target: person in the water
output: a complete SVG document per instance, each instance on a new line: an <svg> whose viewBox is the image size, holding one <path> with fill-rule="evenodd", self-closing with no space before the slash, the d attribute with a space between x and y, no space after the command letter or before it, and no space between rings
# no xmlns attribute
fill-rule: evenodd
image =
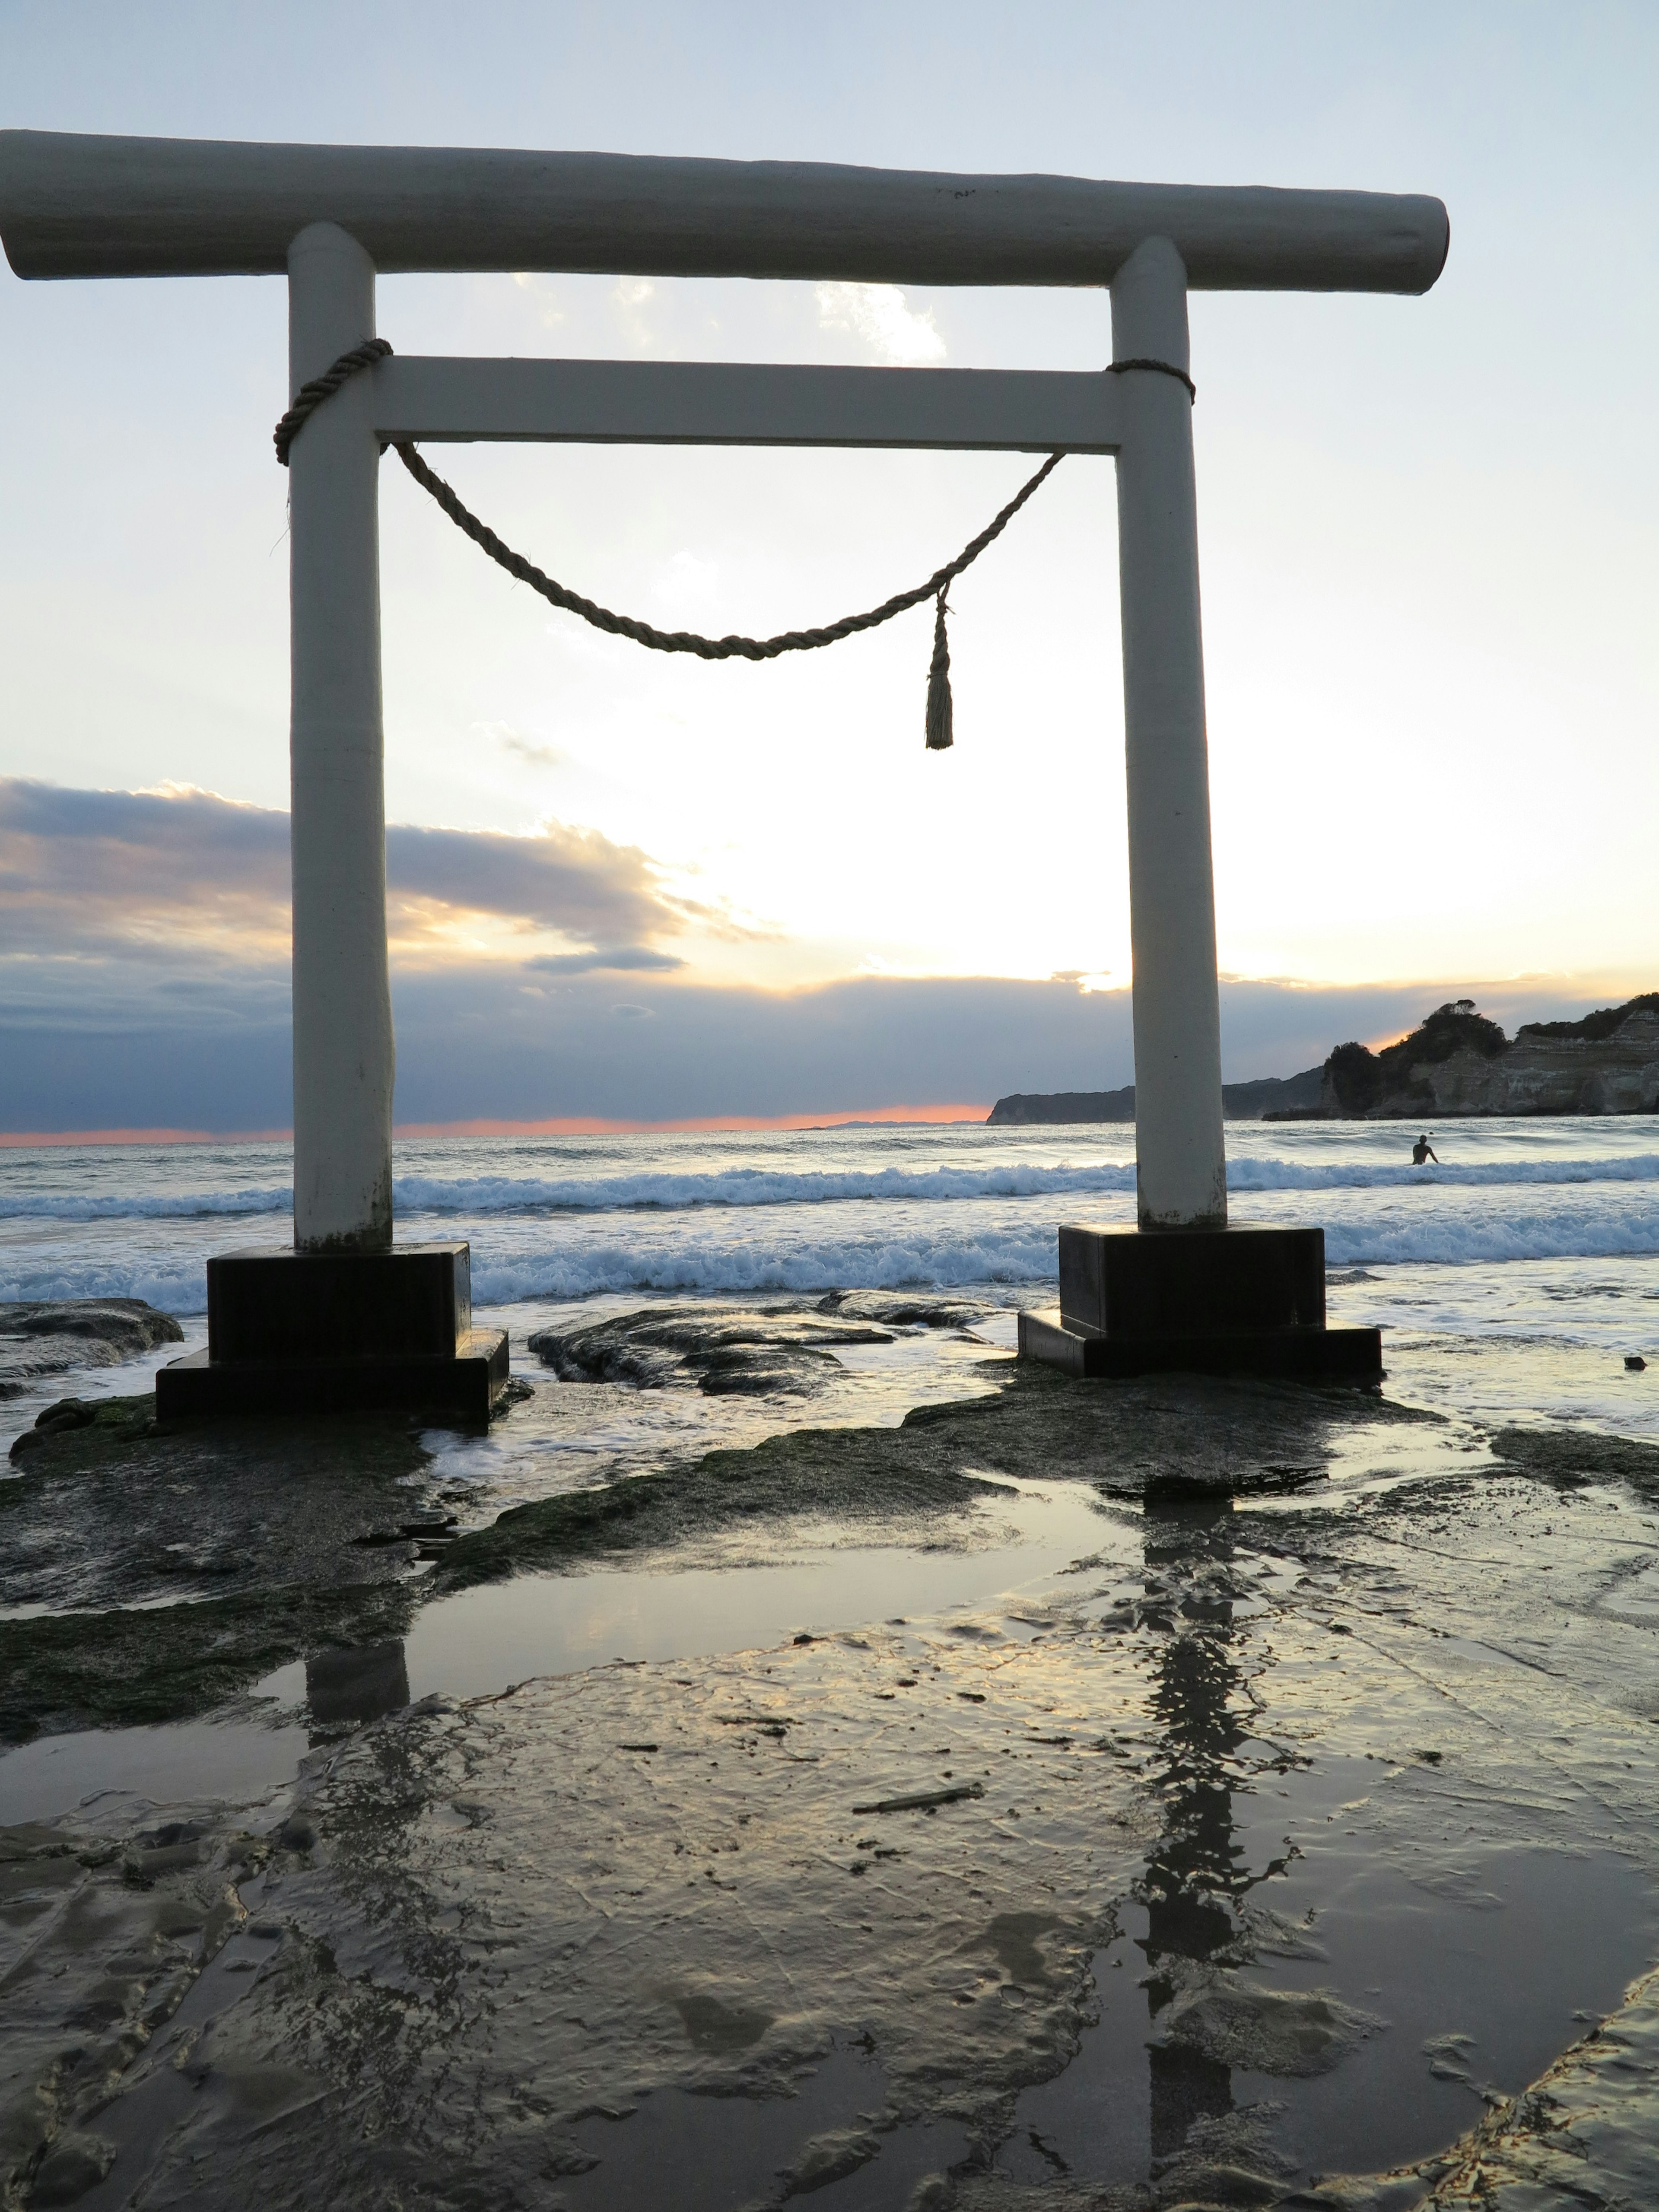
<svg viewBox="0 0 1659 2212"><path fill-rule="evenodd" d="M1437 1164L1440 1164L1430 1144L1426 1134L1422 1134L1413 1146L1412 1154L1413 1164L1423 1165L1426 1161L1432 1161Z"/></svg>

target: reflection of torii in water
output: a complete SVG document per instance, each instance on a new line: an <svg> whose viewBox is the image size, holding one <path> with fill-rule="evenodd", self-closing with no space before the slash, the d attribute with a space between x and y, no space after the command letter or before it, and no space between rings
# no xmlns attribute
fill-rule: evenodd
<svg viewBox="0 0 1659 2212"><path fill-rule="evenodd" d="M1236 1945L1240 1931L1235 1907L1251 1888L1285 1869L1282 1856L1254 1875L1238 1864L1243 1852L1234 1839L1232 1792L1236 1753L1255 1731L1234 1710L1233 1697L1245 1678L1236 1656L1230 1569L1235 1549L1231 1500L1200 1499L1187 1503L1147 1501L1143 1539L1149 1614L1170 1632L1157 1664L1151 1711L1161 1735L1166 1818L1164 1837L1150 1855L1140 1888L1149 1924L1140 1944L1150 1970L1144 1984L1153 2023L1182 1990L1178 1961L1210 1961ZM1230 2069L1200 2052L1169 2041L1150 2045L1152 2155L1155 2162L1181 2150L1195 2120L1222 2116L1233 2109ZM1212 1595L1193 1572L1206 1564L1223 1568ZM1171 1569L1189 1588L1172 1609Z"/></svg>

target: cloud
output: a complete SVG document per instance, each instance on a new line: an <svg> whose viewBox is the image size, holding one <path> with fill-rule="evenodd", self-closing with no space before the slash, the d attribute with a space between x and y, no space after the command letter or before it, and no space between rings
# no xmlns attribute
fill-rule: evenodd
<svg viewBox="0 0 1659 2212"><path fill-rule="evenodd" d="M629 343L644 351L659 342L653 324L653 315L648 313L657 297L655 287L650 280L635 276L620 276L609 295L614 318Z"/></svg>
<svg viewBox="0 0 1659 2212"><path fill-rule="evenodd" d="M1088 975L1036 981L862 975L794 992L700 984L665 939L712 918L666 895L646 854L556 823L533 836L398 826L387 832L388 868L404 951L393 965L399 1120L407 1123L579 1116L639 1121L871 1112L889 1105L992 1099L1007 1092L1117 1087L1133 1077L1129 993ZM0 779L0 1128L52 1130L143 1126L239 1130L285 1125L291 1115L287 816L191 789L100 793ZM1468 978L1346 988L1222 979L1224 1072L1231 1081L1315 1066L1337 1042L1395 1036L1441 1000L1470 994L1505 1024L1585 1012L1602 979L1539 978L1493 986ZM499 927L490 957L466 950L479 917Z"/></svg>
<svg viewBox="0 0 1659 2212"><path fill-rule="evenodd" d="M46 956L142 946L170 963L209 948L210 968L228 958L257 962L286 955L289 933L289 816L278 811L242 805L200 789L168 787L145 793L76 790L15 779L0 779L0 907L9 951ZM651 950L652 939L679 933L702 910L665 893L650 858L598 833L550 822L533 836L392 824L386 832L389 921L394 941L412 952L437 951L479 916L506 927L509 936L561 935L579 945L578 963L672 968L677 961Z"/></svg>
<svg viewBox="0 0 1659 2212"><path fill-rule="evenodd" d="M495 741L504 750L531 765L551 769L563 765L565 757L554 745L525 737L510 726L503 723L474 723L468 734Z"/></svg>
<svg viewBox="0 0 1659 2212"><path fill-rule="evenodd" d="M164 951L181 929L219 943L235 939L252 957L284 945L289 927L289 818L281 812L231 803L210 793L167 787L154 792L80 791L16 779L0 779L0 910L9 949L53 951L152 940Z"/></svg>
<svg viewBox="0 0 1659 2212"><path fill-rule="evenodd" d="M544 327L553 328L563 325L568 319L551 280L538 272L513 272L512 281L515 287L532 295L538 319Z"/></svg>
<svg viewBox="0 0 1659 2212"><path fill-rule="evenodd" d="M401 907L406 927L418 910L434 908L500 916L526 927L552 930L598 945L631 942L684 928L688 909L660 891L651 861L638 848L617 846L599 833L550 823L536 836L389 825L386 834L388 894L394 908Z"/></svg>
<svg viewBox="0 0 1659 2212"><path fill-rule="evenodd" d="M656 580L656 599L665 608L685 617L703 613L717 603L720 573L717 563L683 548L670 557Z"/></svg>
<svg viewBox="0 0 1659 2212"><path fill-rule="evenodd" d="M641 969L633 999L618 1003L615 976L600 967L574 974L497 961L395 969L392 982L398 1047L397 1119L405 1124L580 1117L640 1121L873 1112L890 1105L994 1099L1007 1092L1115 1087L1133 1079L1128 992L1080 992L1073 982L860 976L793 993L718 987ZM205 951L195 973L166 979L144 958L0 962L0 1127L12 1131L167 1126L228 1130L285 1126L292 1114L286 963L263 969L214 969ZM1457 988L1447 982L1328 989L1285 982L1223 982L1224 1072L1230 1081L1316 1066L1336 1042L1396 1034ZM1507 1022L1583 1011L1589 1001L1543 978L1531 986L1469 988Z"/></svg>
<svg viewBox="0 0 1659 2212"><path fill-rule="evenodd" d="M681 957L647 946L632 945L586 952L534 956L522 964L531 973L573 975L598 970L668 972L683 969L686 963Z"/></svg>
<svg viewBox="0 0 1659 2212"><path fill-rule="evenodd" d="M932 309L921 313L908 307L902 289L890 284L835 282L817 285L816 296L821 329L849 331L863 342L882 362L900 366L931 366L944 362L947 346L935 326Z"/></svg>

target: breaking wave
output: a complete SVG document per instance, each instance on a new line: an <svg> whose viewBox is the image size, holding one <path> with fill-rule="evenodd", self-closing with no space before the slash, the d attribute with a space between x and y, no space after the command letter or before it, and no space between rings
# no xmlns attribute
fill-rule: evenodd
<svg viewBox="0 0 1659 2212"><path fill-rule="evenodd" d="M579 1299L607 1292L819 1292L835 1289L963 1289L972 1285L1037 1284L1054 1275L1054 1230L1047 1224L1031 1235L989 1233L962 1239L922 1238L812 1243L746 1241L740 1244L671 1243L647 1249L622 1243L586 1245L474 1263L473 1295L477 1304L506 1304L529 1298Z"/></svg>
<svg viewBox="0 0 1659 2212"><path fill-rule="evenodd" d="M395 1180L394 1200L400 1216L488 1216L798 1206L851 1201L955 1201L983 1199L1054 1198L1133 1192L1136 1171L1129 1163L1097 1162L1074 1165L1022 1164L788 1172L762 1168L735 1168L704 1172L651 1171L593 1178L404 1176ZM1474 1162L1417 1169L1403 1163L1241 1157L1228 1165L1229 1190L1242 1194L1324 1190L1489 1188L1659 1182L1659 1153L1614 1157ZM292 1206L291 1188L278 1187L217 1193L0 1193L0 1218L84 1222L122 1218L182 1219L286 1213Z"/></svg>
<svg viewBox="0 0 1659 2212"><path fill-rule="evenodd" d="M1399 1212L1381 1213L1347 1222L1328 1220L1325 1223L1327 1267L1411 1263L1457 1266L1559 1259L1612 1258L1659 1254L1659 1200L1649 1200L1601 1209L1565 1206L1487 1213L1442 1212L1413 1218Z"/></svg>
<svg viewBox="0 0 1659 2212"><path fill-rule="evenodd" d="M821 1291L835 1289L954 1289L969 1285L1037 1283L1054 1274L1054 1228L1046 1221L1028 1232L989 1231L957 1238L899 1235L865 1239L749 1239L732 1243L665 1238L651 1243L583 1239L508 1253L474 1248L471 1276L474 1306L507 1305L524 1299L579 1299L605 1293ZM200 1258L166 1265L148 1258L127 1264L89 1258L0 1267L0 1300L137 1296L180 1316L205 1312L205 1273Z"/></svg>
<svg viewBox="0 0 1659 2212"><path fill-rule="evenodd" d="M962 1221L960 1234L909 1220L886 1223L869 1235L745 1234L724 1239L663 1222L636 1236L607 1232L596 1222L547 1235L522 1221L498 1242L487 1227L474 1240L471 1282L477 1307L506 1306L525 1300L577 1300L605 1294L820 1292L831 1289L1014 1287L1053 1282L1055 1272L1054 1217L1046 1213L1029 1220ZM1548 1206L1498 1212L1388 1211L1325 1222L1328 1264L1333 1268L1417 1264L1462 1266L1559 1259L1609 1258L1659 1253L1659 1197L1612 1206ZM205 1277L200 1255L77 1255L51 1258L18 1252L0 1266L0 1299L137 1296L183 1317L205 1311Z"/></svg>
<svg viewBox="0 0 1659 2212"><path fill-rule="evenodd" d="M1404 1162L1326 1161L1317 1162L1244 1158L1229 1162L1228 1188L1236 1192L1328 1189L1501 1188L1659 1182L1659 1154L1646 1153L1596 1158L1485 1161L1415 1167Z"/></svg>
<svg viewBox="0 0 1659 2212"><path fill-rule="evenodd" d="M0 1218L57 1220L74 1223L127 1218L171 1219L240 1216L292 1212L292 1189L286 1188L200 1194L134 1193L0 1193Z"/></svg>
<svg viewBox="0 0 1659 2212"><path fill-rule="evenodd" d="M205 1267L199 1256L182 1255L176 1260L146 1254L125 1262L119 1259L40 1258L21 1254L10 1255L0 1267L0 1301L62 1300L118 1297L142 1298L156 1308L180 1317L206 1314Z"/></svg>

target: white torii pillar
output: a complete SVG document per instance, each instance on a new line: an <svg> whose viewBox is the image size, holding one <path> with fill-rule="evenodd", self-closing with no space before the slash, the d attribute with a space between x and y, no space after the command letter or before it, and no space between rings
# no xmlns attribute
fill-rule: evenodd
<svg viewBox="0 0 1659 2212"><path fill-rule="evenodd" d="M568 270L925 283L1110 286L1115 375L654 364L393 360L352 379L310 418L291 446L295 1255L380 1270L309 1274L330 1296L286 1288L239 1309L227 1273L218 1308L210 1262L210 1331L267 1364L270 1335L347 1336L362 1355L391 1361L409 1332L455 1345L467 1331L464 1247L444 1248L453 1292L435 1293L419 1250L392 1252L391 1140L393 1058L386 953L377 535L378 455L385 440L499 438L1107 452L1117 456L1137 1120L1139 1235L1062 1229L1060 1326L1021 1346L1083 1373L1185 1363L1219 1333L1254 1361L1317 1372L1377 1364L1376 1332L1323 1333L1322 1233L1312 1228L1223 1232L1227 1216L1187 316L1188 289L1426 291L1443 265L1450 234L1443 204L1421 196L1118 184L1053 177L963 177L830 167L484 150L263 145L0 131L0 233L16 272L34 277L287 273L292 391L374 332L374 270Z"/></svg>
<svg viewBox="0 0 1659 2212"><path fill-rule="evenodd" d="M378 549L379 444L368 381L354 378L309 420L289 451L291 718L290 742L295 1246L308 1251L384 1251L392 1244L392 1139L395 1054L389 983L386 893L383 726ZM335 224L317 222L299 233L289 250L290 394L374 333L374 266L360 243Z"/></svg>
<svg viewBox="0 0 1659 2212"><path fill-rule="evenodd" d="M1146 1229L1223 1227L1227 1218L1216 947L1191 395L1175 376L1151 369L1125 372L1125 432L1117 462L1120 583L1128 825L1139 1224ZM1112 278L1114 360L1152 360L1189 374L1186 268L1170 240L1146 240Z"/></svg>

